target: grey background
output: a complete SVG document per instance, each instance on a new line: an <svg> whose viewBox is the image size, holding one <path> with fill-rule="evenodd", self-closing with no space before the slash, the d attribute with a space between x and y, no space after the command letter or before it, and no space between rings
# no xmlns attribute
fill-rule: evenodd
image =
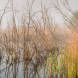
<svg viewBox="0 0 78 78"><path fill-rule="evenodd" d="M27 6L26 1L27 0L13 0L14 7L13 5L14 9L15 10L20 11L16 13L17 18L16 16L16 18L17 24L19 24L21 23L17 21L17 19L20 19L20 16L24 14L23 13L27 12L25 11ZM2 22L1 26L2 24L2 28L6 28L7 24L8 21L8 24L10 19L11 19L12 14L13 13L9 12L5 14L3 18ZM73 11L78 11L78 0L68 0L69 2L69 4L70 6ZM51 15L53 13L53 16L56 16L54 18L57 23L61 25L63 22L62 17L58 14L59 15L54 15L56 13L52 11L52 12L51 14L51 9L50 11ZM35 11L40 9L41 0L35 0L35 2L33 6L33 12L35 12ZM1 10L5 8L8 1L8 0L0 0L0 14L2 14L2 11ZM52 0L42 0L43 4L47 4L45 5L49 7L52 6ZM11 7L9 8L13 7L10 5L12 4L11 0L9 0L9 2L7 7ZM32 0L30 0L30 1L31 1ZM31 4L30 3L30 5L31 5Z"/></svg>

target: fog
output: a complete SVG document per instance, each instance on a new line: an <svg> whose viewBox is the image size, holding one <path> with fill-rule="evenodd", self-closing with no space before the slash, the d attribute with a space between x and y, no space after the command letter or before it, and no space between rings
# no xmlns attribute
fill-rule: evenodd
<svg viewBox="0 0 78 78"><path fill-rule="evenodd" d="M12 0L0 0L0 11L1 9L0 13L1 15L0 16L2 16L2 12L3 14L5 7L6 9L5 13L2 19L2 23L1 24L2 28L6 28L7 26L7 24L11 24L12 14ZM15 15L16 22L17 26L19 24L20 26L21 21L20 23L21 16L25 14L26 16L26 11L28 7L28 5L27 0L21 0L20 1L18 0L13 0L13 7ZM32 8L32 12L35 12L40 10L41 8L41 1L43 4L44 5L49 8L50 7L52 7L52 0L47 1L49 0L35 0L35 1ZM49 11L49 15L53 17L51 18L53 18L55 22L58 22L56 23L61 25L60 26L62 25L64 21L63 20L63 19L59 13L55 13L57 12L53 9L50 9ZM78 9L78 0L69 0L69 4L70 8L74 11L77 11ZM31 1L32 0L28 0L29 1L30 1L29 5L31 5ZM18 20L20 21L17 21Z"/></svg>

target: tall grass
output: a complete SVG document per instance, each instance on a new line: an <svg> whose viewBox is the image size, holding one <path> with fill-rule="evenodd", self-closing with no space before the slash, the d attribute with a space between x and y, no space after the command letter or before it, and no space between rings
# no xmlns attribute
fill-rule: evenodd
<svg viewBox="0 0 78 78"><path fill-rule="evenodd" d="M48 10L45 6L41 5L41 9L40 12L41 16L40 20L35 18L32 13L32 7L33 3L32 1L32 5L29 5L28 12L28 16L26 19L25 17L21 19L21 23L22 23L20 27L18 26L17 26L14 12L13 11L13 16L12 23L13 21L13 26L12 28L10 24L5 30L1 30L0 35L0 66L2 62L6 63L6 68L5 68L1 70L0 71L1 72L6 69L8 71L7 73L7 77L10 70L10 66L12 66L12 70L14 75L13 75L14 77L12 78L16 78L19 69L18 68L22 62L23 64L23 70L24 78L30 78L31 73L32 74L32 78L36 78L36 77L40 78L39 71L40 73L40 68L44 69L44 78L46 77L47 78L77 78L78 76L78 62L77 64L78 59L76 55L78 54L77 51L77 46L73 46L73 47L71 46L75 44L74 43L68 44L66 43L67 38L69 35L69 31L67 34L63 32L60 31L60 27L56 28L57 27L56 25L52 23L53 19L52 20L48 14ZM54 6L63 16L66 21L70 19L67 18L67 20L65 19L66 17L67 16L63 14L60 8L55 5ZM33 66L32 71L29 70L29 66L31 67L32 64ZM12 12L14 8L13 9L13 4L12 7ZM66 34L66 38L64 37ZM67 44L67 46L65 46L66 44ZM61 37L62 39L59 38ZM65 45L61 45L64 44L65 44ZM62 34L63 33L65 34ZM69 48L70 47L72 48Z"/></svg>

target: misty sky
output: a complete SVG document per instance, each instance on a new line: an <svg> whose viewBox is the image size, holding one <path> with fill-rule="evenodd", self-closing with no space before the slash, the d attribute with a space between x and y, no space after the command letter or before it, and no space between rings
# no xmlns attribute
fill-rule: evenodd
<svg viewBox="0 0 78 78"><path fill-rule="evenodd" d="M22 8L23 8L26 2L26 0L14 0L15 7L17 7L21 9ZM68 0L72 9L74 10L78 10L78 0ZM0 0L0 9L4 7L6 4L8 0L4 0ZM40 0L35 0L38 2L37 4L38 6L38 4ZM46 0L43 0L44 3ZM9 0L10 1L12 0ZM49 1L50 0L48 0L48 1Z"/></svg>
<svg viewBox="0 0 78 78"><path fill-rule="evenodd" d="M69 0L71 8L76 11L77 9L78 11L78 0Z"/></svg>
<svg viewBox="0 0 78 78"><path fill-rule="evenodd" d="M26 1L27 0L13 0L14 4L14 9L21 11L19 13L19 15L17 12L17 16L20 17L20 14L24 13L26 6L27 6ZM73 11L78 11L78 0L69 0L70 7L71 7ZM41 1L40 3L41 0L35 0L34 6L33 7L33 11L40 9L40 6L39 8ZM3 21L3 25L6 26L7 20L9 20L11 15L11 13L8 13L4 16ZM6 5L8 0L4 0L0 0L0 11L2 8L3 10ZM42 0L44 2L42 3L47 3L47 5L50 5L48 6L52 5L50 1L52 0ZM55 19L56 19L58 23L60 18L61 21L62 18L58 16L60 15L56 15ZM7 7L11 7L11 2L10 2L9 3ZM0 14L2 13L1 11ZM9 18L5 18L8 17L9 17ZM9 0L10 1L11 1L12 0Z"/></svg>

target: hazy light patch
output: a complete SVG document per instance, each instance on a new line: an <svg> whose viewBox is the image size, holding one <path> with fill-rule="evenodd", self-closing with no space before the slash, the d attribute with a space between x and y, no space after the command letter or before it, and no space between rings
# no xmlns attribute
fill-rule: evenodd
<svg viewBox="0 0 78 78"><path fill-rule="evenodd" d="M78 11L78 0L69 0L70 7L71 7L73 11Z"/></svg>
<svg viewBox="0 0 78 78"><path fill-rule="evenodd" d="M4 8L8 1L9 0L0 0L0 10Z"/></svg>

